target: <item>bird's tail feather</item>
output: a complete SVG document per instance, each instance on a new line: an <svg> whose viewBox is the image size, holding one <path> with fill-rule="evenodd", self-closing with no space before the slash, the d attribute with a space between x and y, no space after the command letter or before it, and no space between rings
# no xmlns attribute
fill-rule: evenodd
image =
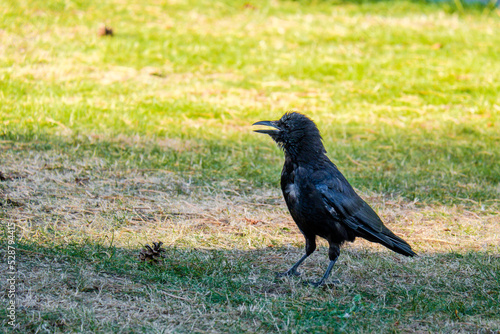
<svg viewBox="0 0 500 334"><path fill-rule="evenodd" d="M363 237L371 241L379 243L392 250L400 254L407 256L415 256L416 254L408 243L401 238L397 236L385 226L373 209L363 201L359 210L349 219L345 221L350 227L356 230Z"/></svg>
<svg viewBox="0 0 500 334"><path fill-rule="evenodd" d="M383 227L382 231L375 232L373 229L363 226L358 231L362 237L370 241L379 243L392 250L398 253L403 255L412 257L417 254L412 250L410 245L405 241L399 237L394 234L394 233L384 226Z"/></svg>
<svg viewBox="0 0 500 334"><path fill-rule="evenodd" d="M416 255L416 253L412 250L410 245L407 242L393 234L393 233L389 231L389 233L384 233L387 238L390 242L391 243L382 243L383 245L392 250L398 253L403 255L412 257Z"/></svg>

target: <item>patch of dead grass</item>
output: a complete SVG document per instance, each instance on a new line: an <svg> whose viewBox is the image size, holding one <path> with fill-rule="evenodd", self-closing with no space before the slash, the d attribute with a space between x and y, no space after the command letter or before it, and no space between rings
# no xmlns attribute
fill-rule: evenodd
<svg viewBox="0 0 500 334"><path fill-rule="evenodd" d="M159 170L110 170L98 159L83 161L73 161L63 154L59 155L32 152L21 156L7 154L3 156L2 172L6 178L2 183L0 195L3 202L2 209L5 221L15 222L21 231L21 238L28 238L49 226L67 239L88 236L98 238L114 234L115 241L121 245L138 245L151 238L161 239L166 245L172 245L181 240L188 245L212 248L255 248L303 242L287 211L278 189L268 190L236 189L222 182L209 188L194 187L187 181L172 173ZM483 250L494 249L500 245L500 220L495 202L487 209L461 206L425 205L405 201L401 199L387 199L379 195L364 195L365 199L374 206L388 226L396 233L404 237L420 252ZM174 148L177 143L166 140L164 144ZM7 204L7 199L18 204L14 206Z"/></svg>

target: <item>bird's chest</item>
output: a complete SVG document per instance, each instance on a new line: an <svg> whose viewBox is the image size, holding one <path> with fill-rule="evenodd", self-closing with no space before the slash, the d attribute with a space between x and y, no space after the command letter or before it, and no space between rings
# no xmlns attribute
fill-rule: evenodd
<svg viewBox="0 0 500 334"><path fill-rule="evenodd" d="M310 173L304 168L297 166L291 166L295 168L284 169L282 174L281 185L285 201L292 216L299 225L301 221L305 221L311 218L322 210L321 201L318 197L319 195L313 183L309 180L308 176Z"/></svg>

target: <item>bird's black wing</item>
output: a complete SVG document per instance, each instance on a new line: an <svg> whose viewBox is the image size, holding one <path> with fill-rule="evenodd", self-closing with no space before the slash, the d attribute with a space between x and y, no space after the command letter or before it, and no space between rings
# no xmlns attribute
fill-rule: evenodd
<svg viewBox="0 0 500 334"><path fill-rule="evenodd" d="M379 217L371 207L362 199L358 196L352 187L341 173L333 166L332 167L315 172L311 178L315 184L316 189L321 193L325 207L329 211L333 218L344 224L358 235L370 241L377 242L397 252L411 257L415 254L406 242L392 233L383 223Z"/></svg>

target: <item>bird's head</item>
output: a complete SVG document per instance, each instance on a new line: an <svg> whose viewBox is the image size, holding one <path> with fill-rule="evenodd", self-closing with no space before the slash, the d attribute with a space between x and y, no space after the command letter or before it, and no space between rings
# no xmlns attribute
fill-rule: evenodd
<svg viewBox="0 0 500 334"><path fill-rule="evenodd" d="M326 153L321 138L319 131L314 122L305 115L295 112L290 112L283 115L280 120L272 121L262 121L254 123L253 125L266 125L275 129L270 129L254 130L255 132L267 134L291 157L310 157L311 154L317 154Z"/></svg>

